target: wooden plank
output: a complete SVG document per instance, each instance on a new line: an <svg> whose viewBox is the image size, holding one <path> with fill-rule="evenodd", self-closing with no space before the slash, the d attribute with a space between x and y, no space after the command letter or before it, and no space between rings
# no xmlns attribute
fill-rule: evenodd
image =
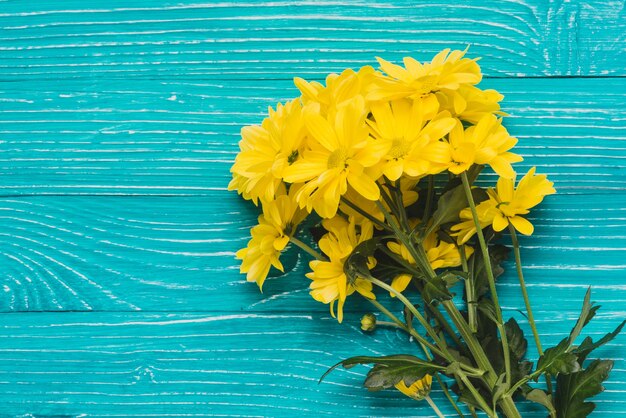
<svg viewBox="0 0 626 418"><path fill-rule="evenodd" d="M297 91L290 81L198 82L176 81L133 81L132 85L123 80L100 82L66 80L55 84L3 83L0 87L0 191L5 195L35 194L207 195L224 190L229 179L229 169L236 153L240 127L261 122L268 105L296 96ZM626 96L626 78L604 79L526 79L486 80L481 84L486 88L496 88L506 95L502 108L512 115L504 122L513 135L521 138L517 150L527 159L517 167L525 172L532 164L551 175L562 193L622 191L626 182L626 111L622 104Z"/></svg>
<svg viewBox="0 0 626 418"><path fill-rule="evenodd" d="M293 312L296 308L305 312L328 313L327 306L314 301L308 294L309 280L304 277L309 257L291 249L283 257L286 274L274 273L266 283L262 294L238 272L238 261L234 259L234 252L246 244L250 228L256 221L256 211L233 193L217 192L204 198L123 197L50 196L0 199L0 247L4 250L0 262L1 278L0 311L120 310L256 312ZM615 311L626 311L626 286L622 278L626 267L622 256L626 250L626 193L614 194L576 195L561 194L549 197L530 217L536 227L535 236L522 240L524 262L531 295L540 304L554 304L551 309L577 311L587 286L594 285L594 299ZM513 264L510 260L506 265L507 272L501 281L501 297L506 307L517 308L523 306ZM355 296L345 309L361 312L369 307Z"/></svg>
<svg viewBox="0 0 626 418"><path fill-rule="evenodd" d="M401 351L418 354L418 348L397 332L381 330L372 335L365 335L357 328L355 315L348 315L346 324L340 325L313 314L264 315L244 314L62 313L0 315L0 414L7 416L29 415L74 417L87 415L108 416L325 416L337 415L389 417L406 416L434 417L425 403L417 403L392 390L369 394L361 385L367 368L338 369L321 385L316 381L326 369L343 358L359 354L382 355ZM622 357L606 386L606 391L596 399L598 406L594 417L622 416L626 408L626 390L622 387L626 376ZM573 314L556 314L550 319L551 329L542 335L547 344L555 344L576 319ZM595 339L613 327L619 318L601 315L588 328ZM602 356L621 357L626 347L626 339L622 335L597 353ZM546 416L536 406L521 410L524 418L537 418ZM445 412L454 415L439 391L435 390L432 397Z"/></svg>
<svg viewBox="0 0 626 418"><path fill-rule="evenodd" d="M63 1L12 1L3 1L0 13L0 78L7 80L76 78L99 79L216 77L221 79L290 78L295 74L315 75L370 63L376 54L396 60L407 54L426 59L445 47L462 48L471 43L473 55L482 56L485 74L491 76L624 75L626 19L619 2L596 0L586 2L466 0L461 2L432 2L420 4L404 0L383 1L263 2L242 1L175 4L164 0L136 0L130 5L123 0Z"/></svg>

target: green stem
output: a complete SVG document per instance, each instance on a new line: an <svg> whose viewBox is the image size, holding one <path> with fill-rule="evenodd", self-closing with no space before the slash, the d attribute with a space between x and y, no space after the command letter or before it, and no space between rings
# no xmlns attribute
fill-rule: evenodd
<svg viewBox="0 0 626 418"><path fill-rule="evenodd" d="M395 295L409 310L418 321L425 329L428 335L432 338L436 345L436 347L425 339L420 334L416 333L421 341L426 345L434 352L449 361L456 361L450 354L446 352L446 345L442 343L439 337L422 315L408 299L403 294L387 284L373 277L368 278L371 282Z"/></svg>
<svg viewBox="0 0 626 418"><path fill-rule="evenodd" d="M368 299L372 304L390 319L395 326L402 329L418 341L421 337L415 330L405 324L395 315L389 311L386 307L376 300ZM439 373L435 373L435 377L443 392L455 410L461 418L465 418L458 405L451 395L447 387L442 380ZM425 345L420 342L420 345L424 354L430 362L433 358L429 351L427 350Z"/></svg>
<svg viewBox="0 0 626 418"><path fill-rule="evenodd" d="M463 414L458 405L451 395L447 387L440 377L439 373L435 373L435 377L443 391L445 395L459 416L461 418L465 418L464 414Z"/></svg>
<svg viewBox="0 0 626 418"><path fill-rule="evenodd" d="M445 418L445 417L438 408L434 402L428 394L424 399L425 399L439 418Z"/></svg>
<svg viewBox="0 0 626 418"><path fill-rule="evenodd" d="M458 346L461 346L461 342L448 322L437 308L429 304L425 304L425 306L434 317L437 323ZM409 273L420 276L424 272L419 271L416 266L411 265L405 260L386 248L382 248L382 251L403 267L406 268ZM422 293L422 287L417 283L418 292Z"/></svg>
<svg viewBox="0 0 626 418"><path fill-rule="evenodd" d="M483 398L480 394L472 384L467 377L468 376L460 375L463 382L467 387L470 391L479 405L487 414L491 418L497 418L496 414L487 404Z"/></svg>
<svg viewBox="0 0 626 418"><path fill-rule="evenodd" d="M372 222L376 225L388 231L391 231L391 228L389 226L377 219L372 215L368 213L353 203L346 199L347 198L342 197L341 200L344 203L349 207L354 210L361 215Z"/></svg>
<svg viewBox="0 0 626 418"><path fill-rule="evenodd" d="M478 328L477 319L477 302L475 299L475 290L473 277L469 275L469 270L465 249L465 245L460 245L458 248L461 260L462 268L464 273L468 274L468 276L465 281L466 297L467 306L468 312L468 320L470 328L472 333L476 333Z"/></svg>
<svg viewBox="0 0 626 418"><path fill-rule="evenodd" d="M473 334L467 323L452 301L451 300L442 302L444 308L459 330L469 349L476 361L479 367L486 372L485 380L490 387L494 386L497 380L497 375L479 342Z"/></svg>
<svg viewBox="0 0 626 418"><path fill-rule="evenodd" d="M393 191L396 202L396 206L400 214L400 220L405 230L409 230L410 228L408 219L406 211L404 205L403 196L401 188L400 179L394 184L396 185L391 186Z"/></svg>
<svg viewBox="0 0 626 418"><path fill-rule="evenodd" d="M393 322L377 320L376 322L376 326L386 326L400 329L405 330L405 328Z"/></svg>
<svg viewBox="0 0 626 418"><path fill-rule="evenodd" d="M528 319L538 351L539 356L543 355L543 350L530 302L524 278L522 268L520 246L516 231L513 225L509 223L509 229L514 250L516 264L516 268L524 301L528 315ZM553 391L552 382L550 375L546 374L545 376L547 388L550 395Z"/></svg>
<svg viewBox="0 0 626 418"><path fill-rule="evenodd" d="M300 240L294 237L295 236L290 236L288 240L318 260L325 261L326 259L322 254L316 251L308 245Z"/></svg>
<svg viewBox="0 0 626 418"><path fill-rule="evenodd" d="M531 327L539 355L543 355L543 351L536 325L525 282L522 269L519 241L514 227L509 223L509 230L510 232L514 250L517 272L523 297L527 313L530 326Z"/></svg>
<svg viewBox="0 0 626 418"><path fill-rule="evenodd" d="M505 366L506 382L511 385L511 365L510 354L506 332L504 332L503 325L502 313L495 285L495 278L492 269L491 260L478 215L472 193L470 184L466 172L462 172L461 177L463 186L474 221L487 275L491 294L496 314L497 323L503 349Z"/></svg>
<svg viewBox="0 0 626 418"><path fill-rule="evenodd" d="M480 360L479 367L484 370L491 371L486 377L491 379L486 381L490 388L494 388L497 378L494 370L481 347L453 302L448 301L444 303L448 312L455 311L457 320L455 324L470 347L470 343L474 348L472 352L479 356ZM435 274L427 259L422 257L420 253L410 241L408 236L403 233L396 221L382 203L378 201L376 203L399 240L409 251L419 265L426 269L426 273L431 277L435 277ZM376 284L396 295L401 302L410 310L426 330L428 334L435 342L438 347L447 354L444 358L451 362L455 361L453 357L448 353L446 344L442 342L437 334L430 325L408 300L404 295L385 283L372 277L370 279ZM519 414L510 397L502 400L500 405L509 418L519 418ZM505 334L502 341L506 351L508 351L508 345ZM467 381L466 385L471 383L464 374L464 372L460 371ZM478 397L480 395L472 385L471 387ZM486 402L481 398L482 402L486 405ZM421 244L419 247L423 251Z"/></svg>
<svg viewBox="0 0 626 418"><path fill-rule="evenodd" d="M434 176L430 175L428 178L428 189L427 193L423 219L421 220L425 223L429 219L432 211L432 206L434 191Z"/></svg>
<svg viewBox="0 0 626 418"><path fill-rule="evenodd" d="M406 306L425 329L428 334L435 342L438 347L434 347L417 332L411 334L434 352L451 363L458 363L460 368L457 373L468 387L473 390L483 403L486 403L469 380L465 372L465 370L475 375L483 371L457 362L455 358L448 352L446 344L442 342L437 334L411 302L402 294L387 284L373 277L369 277L370 281L380 287L392 293Z"/></svg>

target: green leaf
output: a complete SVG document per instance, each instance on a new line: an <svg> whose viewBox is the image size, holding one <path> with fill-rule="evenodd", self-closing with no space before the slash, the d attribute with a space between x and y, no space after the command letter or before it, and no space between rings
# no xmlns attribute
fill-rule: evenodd
<svg viewBox="0 0 626 418"><path fill-rule="evenodd" d="M480 250L476 250L470 259L470 276L474 278L475 295L478 300L480 298L489 292L489 282L485 267L484 261ZM496 279L505 271L501 266L502 262L507 259L510 250L506 247L501 245L490 245L489 250L493 274Z"/></svg>
<svg viewBox="0 0 626 418"><path fill-rule="evenodd" d="M380 244L382 237L374 237L361 243L355 247L344 263L344 272L351 283L354 283L358 277L367 278L372 277L368 265L369 257L372 257Z"/></svg>
<svg viewBox="0 0 626 418"><path fill-rule="evenodd" d="M504 325L506 333L511 354L516 361L520 360L525 356L527 349L528 343L524 336L523 332L514 318L510 318Z"/></svg>
<svg viewBox="0 0 626 418"><path fill-rule="evenodd" d="M497 403L500 399L507 391L510 387L509 383L505 383L506 376L503 372L498 378L495 385L492 389L492 407L495 411Z"/></svg>
<svg viewBox="0 0 626 418"><path fill-rule="evenodd" d="M432 216L432 220L429 227L423 235L424 237L441 225L447 223L459 221L459 214L461 210L469 206L468 202L466 198L464 189L462 185L458 185L442 194L439 198L437 204L437 208ZM486 193L483 189L475 188L471 190L476 204L487 199Z"/></svg>
<svg viewBox="0 0 626 418"><path fill-rule="evenodd" d="M593 302L590 302L591 288L589 287L587 291L585 296L581 313L578 319L576 324L572 330L569 337L569 345L573 344L575 340L583 329L595 315L596 311L601 307L599 306L593 306Z"/></svg>
<svg viewBox="0 0 626 418"><path fill-rule="evenodd" d="M376 364L369 372L364 384L369 390L379 390L393 386L402 380L408 385L423 377L427 374L433 374L438 371L445 369L435 364L422 360L414 356L408 355L393 355L380 357L364 356L353 357L342 361L332 367L320 378L320 382L332 371L340 365L345 368L349 368L359 364Z"/></svg>
<svg viewBox="0 0 626 418"><path fill-rule="evenodd" d="M551 417L555 411L552 400L552 396L547 394L544 390L536 389L532 389L530 386L526 385L523 389L523 395L526 400L539 404L543 406L547 409Z"/></svg>
<svg viewBox="0 0 626 418"><path fill-rule="evenodd" d="M536 372L545 373L556 375L560 373L565 374L576 372L580 370L580 365L577 360L577 356L573 353L568 351L570 347L569 338L565 338L555 347L547 349L537 362L537 368Z"/></svg>
<svg viewBox="0 0 626 418"><path fill-rule="evenodd" d="M442 301L450 300L453 298L453 294L448 290L447 282L443 279L438 276L424 282L424 286L422 292L422 297L426 303L435 304Z"/></svg>
<svg viewBox="0 0 626 418"><path fill-rule="evenodd" d="M607 360L594 360L586 369L567 375L559 375L557 378L557 387L555 395L555 407L557 414L557 418L580 418L587 417L595 408L595 404L585 400L602 392L604 388L601 383L608 378L609 373L613 366L613 361Z"/></svg>
<svg viewBox="0 0 626 418"><path fill-rule="evenodd" d="M484 314L487 318L495 324L499 323L498 322L497 315L494 304L490 299L482 298L477 305L478 310Z"/></svg>
<svg viewBox="0 0 626 418"><path fill-rule="evenodd" d="M592 351L614 339L621 331L626 323L626 319L612 332L607 334L595 343L593 341L590 337L586 337L582 342L573 352L578 356L578 360L581 365L584 361Z"/></svg>

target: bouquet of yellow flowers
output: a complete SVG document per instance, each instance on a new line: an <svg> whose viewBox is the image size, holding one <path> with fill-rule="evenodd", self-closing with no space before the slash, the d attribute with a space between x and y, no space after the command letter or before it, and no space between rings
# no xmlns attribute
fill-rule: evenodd
<svg viewBox="0 0 626 418"><path fill-rule="evenodd" d="M517 142L502 124L501 93L476 87L483 77L476 59L465 58L465 51L444 50L426 64L407 57L401 66L379 59L380 71L370 66L327 76L325 84L294 78L301 97L272 108L261 124L242 128L240 150L231 169L233 177L229 187L263 209L247 246L235 254L241 261L241 272L261 288L271 268L284 270L279 257L290 243L310 254L310 294L315 300L329 305L331 315L342 322L345 302L356 294L368 300L389 321L378 321L374 314L364 314L361 325L365 332L385 324L402 330L414 338L422 354L348 358L333 367L373 364L364 383L369 390L393 388L416 400L426 400L439 416L443 416L428 394L434 378L458 414L483 412L490 416L520 417L518 401L541 403L551 418L587 417L595 406L586 400L600 392L613 364L610 360L585 361L594 349L616 337L625 323L596 342L587 336L579 345L575 341L597 310L587 293L580 317L569 335L553 348L542 348L526 289L517 234L531 235L534 227L525 216L547 196L555 193L552 182L532 168L517 181L513 165L523 158L512 151ZM495 281L509 249L497 242L505 233L510 237L526 312L540 358L534 363L525 359L527 340L514 318L504 321ZM297 236L306 218L323 232L312 247ZM499 176L495 187L479 187L475 182L486 166ZM384 300L402 307L404 314L397 316L377 298L381 291L392 295ZM463 300L454 297L453 289L463 290Z"/></svg>

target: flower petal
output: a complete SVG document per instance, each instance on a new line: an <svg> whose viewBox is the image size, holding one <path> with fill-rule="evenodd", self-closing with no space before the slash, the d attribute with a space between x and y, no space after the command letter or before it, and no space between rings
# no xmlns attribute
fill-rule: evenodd
<svg viewBox="0 0 626 418"><path fill-rule="evenodd" d="M360 194L367 199L374 201L379 199L380 195L380 191L376 183L369 177L365 175L358 175L350 174L347 179L349 184Z"/></svg>
<svg viewBox="0 0 626 418"><path fill-rule="evenodd" d="M534 228L532 224L526 219L520 216L516 216L512 218L509 219L515 228L516 229L521 233L525 235L530 235L534 232Z"/></svg>

